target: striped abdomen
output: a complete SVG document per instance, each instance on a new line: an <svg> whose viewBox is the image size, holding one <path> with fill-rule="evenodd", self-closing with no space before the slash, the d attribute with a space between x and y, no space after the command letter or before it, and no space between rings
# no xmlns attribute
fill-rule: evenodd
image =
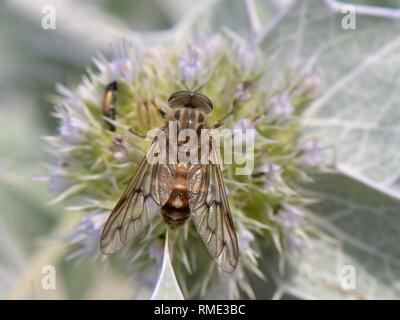
<svg viewBox="0 0 400 320"><path fill-rule="evenodd" d="M183 225L190 215L189 199L187 183L187 176L192 164L188 163L179 163L179 159L177 165L170 165L170 170L175 172L174 179L172 183L171 193L169 198L165 204L161 209L161 213L165 223L173 228ZM167 121L177 121L177 128L178 132L184 129L194 129L199 136L201 129L208 128L208 117L204 112L187 107L173 109L167 116ZM168 124L164 127L168 128ZM200 149L198 153L200 155Z"/></svg>
<svg viewBox="0 0 400 320"><path fill-rule="evenodd" d="M172 228L178 227L183 224L188 219L190 215L189 200L188 191L186 181L189 165L185 164L178 164L174 166L175 168L175 175L172 187L172 191L169 198L165 204L161 209L161 213L165 223Z"/></svg>

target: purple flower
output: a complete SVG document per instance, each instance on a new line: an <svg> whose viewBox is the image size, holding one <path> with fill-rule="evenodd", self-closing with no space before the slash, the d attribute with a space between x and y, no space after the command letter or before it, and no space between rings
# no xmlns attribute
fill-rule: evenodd
<svg viewBox="0 0 400 320"><path fill-rule="evenodd" d="M266 164L261 168L261 172L265 173L266 179L266 186L267 190L271 191L275 190L277 185L279 185L283 184L282 175L282 170L281 166L278 165L271 162L267 164Z"/></svg>
<svg viewBox="0 0 400 320"><path fill-rule="evenodd" d="M57 84L56 87L56 91L60 94L62 99L64 99L64 103L77 112L83 112L84 107L84 103L79 96L79 95L67 88L63 85L61 84Z"/></svg>
<svg viewBox="0 0 400 320"><path fill-rule="evenodd" d="M255 238L253 234L247 229L243 227L239 230L238 239L239 251L244 252L250 249L251 242L255 240Z"/></svg>
<svg viewBox="0 0 400 320"><path fill-rule="evenodd" d="M138 67L137 63L138 49L139 44L134 46L129 44L126 40L122 40L119 44L113 47L113 54L111 59L107 59L103 56L98 56L94 61L97 67L103 72L103 76L102 81L108 83L115 81L119 81L123 80L130 84L135 78Z"/></svg>
<svg viewBox="0 0 400 320"><path fill-rule="evenodd" d="M178 67L178 72L180 77L184 84L190 88L192 88L197 85L200 85L209 78L210 75L213 70L216 63L218 62L222 46L222 39L218 35L213 35L206 38L196 38L189 48L187 52L179 58Z"/></svg>
<svg viewBox="0 0 400 320"><path fill-rule="evenodd" d="M66 236L66 240L71 244L78 244L79 248L68 256L69 259L77 259L79 262L88 257L95 257L100 256L100 250L99 245L100 237L102 230L104 224L107 218L108 214L104 213L92 212L84 216L79 222L74 231Z"/></svg>
<svg viewBox="0 0 400 320"><path fill-rule="evenodd" d="M274 120L281 119L286 119L293 113L295 109L290 100L290 97L285 93L279 93L276 95L271 99L269 113L269 117Z"/></svg>
<svg viewBox="0 0 400 320"><path fill-rule="evenodd" d="M135 152L135 150L131 143L129 143L129 137L125 135L113 135L112 142L110 148L110 150L115 160L120 163L124 163L130 161L131 161L131 157Z"/></svg>
<svg viewBox="0 0 400 320"><path fill-rule="evenodd" d="M278 165L271 162L269 163L262 168L264 169L263 171L266 175L270 181L277 182L282 182L282 178L281 173L282 175L282 170L281 166Z"/></svg>
<svg viewBox="0 0 400 320"><path fill-rule="evenodd" d="M248 90L248 86L247 84L242 82L236 86L235 91L233 97L233 99L235 102L244 103L248 101L252 98L252 93Z"/></svg>
<svg viewBox="0 0 400 320"><path fill-rule="evenodd" d="M304 213L298 208L292 205L286 204L284 204L275 217L275 220L285 229L289 230L296 229L302 221L304 218Z"/></svg>
<svg viewBox="0 0 400 320"><path fill-rule="evenodd" d="M81 101L87 101L97 105L100 104L101 99L99 94L98 94L95 82L91 81L90 77L85 77L83 80L82 84L78 85L76 89L77 94ZM94 77L93 74L92 77Z"/></svg>
<svg viewBox="0 0 400 320"><path fill-rule="evenodd" d="M301 76L301 83L297 91L301 93L309 93L311 92L320 85L321 80L319 75L317 71L316 71L314 67L313 69L305 71L303 73Z"/></svg>
<svg viewBox="0 0 400 320"><path fill-rule="evenodd" d="M261 64L261 54L257 46L251 42L248 42L241 44L237 47L236 52L235 59L236 57L236 62L239 67L244 73L246 75L253 75L258 72Z"/></svg>
<svg viewBox="0 0 400 320"><path fill-rule="evenodd" d="M254 129L254 122L251 121L247 119L240 119L236 124L234 129L246 130L247 129Z"/></svg>
<svg viewBox="0 0 400 320"><path fill-rule="evenodd" d="M322 147L321 147L316 139L312 139L305 142L299 146L299 150L303 153L302 154L298 160L299 164L305 167L314 167L319 165L323 163L324 159L324 152Z"/></svg>
<svg viewBox="0 0 400 320"><path fill-rule="evenodd" d="M203 63L203 65L207 67L211 64L215 64L217 62L222 48L223 42L219 35L211 35L207 37L198 37L194 40L192 48L197 51L199 60Z"/></svg>
<svg viewBox="0 0 400 320"><path fill-rule="evenodd" d="M179 59L179 71L183 81L190 89L201 80L202 70L203 65L199 58L199 53L195 49L191 49L187 54Z"/></svg>
<svg viewBox="0 0 400 320"><path fill-rule="evenodd" d="M88 128L88 124L82 120L74 116L64 108L59 108L59 114L62 122L59 128L59 132L62 137L68 142L74 144L79 144L85 140L85 132Z"/></svg>
<svg viewBox="0 0 400 320"><path fill-rule="evenodd" d="M60 193L72 186L72 182L71 179L67 178L66 175L66 163L65 165L57 166L51 166L47 178L49 185L49 190L52 192L56 193Z"/></svg>

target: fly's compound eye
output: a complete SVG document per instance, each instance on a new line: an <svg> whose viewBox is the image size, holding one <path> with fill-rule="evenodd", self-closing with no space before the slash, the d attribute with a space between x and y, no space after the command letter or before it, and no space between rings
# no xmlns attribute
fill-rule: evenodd
<svg viewBox="0 0 400 320"><path fill-rule="evenodd" d="M213 109L213 105L210 99L205 95L198 92L188 91L178 91L171 95L168 101L170 107L173 108L184 107L197 109L206 113L210 113Z"/></svg>

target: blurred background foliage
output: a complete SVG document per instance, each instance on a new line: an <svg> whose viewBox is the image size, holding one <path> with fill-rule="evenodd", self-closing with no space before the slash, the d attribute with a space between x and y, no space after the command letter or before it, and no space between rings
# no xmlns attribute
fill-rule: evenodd
<svg viewBox="0 0 400 320"><path fill-rule="evenodd" d="M54 91L57 82L70 86L78 83L87 66L92 66L91 58L99 51L107 54L110 50L110 44L128 28L143 32L170 29L195 7L197 1L191 0L124 0L80 1L74 0L54 1L57 10L57 30L45 30L41 28L41 7L53 1L8 0L0 3L0 129L0 298L37 298L60 299L131 298L134 290L123 277L102 268L101 264L87 261L78 266L64 258L67 248L59 239L59 235L77 221L77 216L67 212L60 206L49 206L48 202L54 197L48 190L47 184L32 179L45 173L48 155L44 152L42 136L56 133L56 121L51 116ZM353 180L337 175L322 177L320 192L330 193L353 192L362 205L372 208L374 204L393 201L379 198L373 203L362 203L370 190L364 190ZM278 297L308 297L283 287L277 288L272 280L269 284L255 284L259 298L270 298L279 291ZM54 264L57 269L57 290L41 290L41 267L47 264ZM271 0L269 5L260 7L260 17L262 21L270 21L275 13L271 8L278 9L289 1ZM220 14L219 24L227 23L233 30L245 13L239 11L238 16L230 15L233 9L219 10ZM399 2L394 0L353 0L354 3L384 6L399 9ZM316 205L316 210L328 213L335 207L326 203ZM295 279L289 286L308 287L301 279ZM396 208L397 202L391 202L388 206ZM276 275L272 270L269 278L273 279ZM143 297L150 295L144 292Z"/></svg>

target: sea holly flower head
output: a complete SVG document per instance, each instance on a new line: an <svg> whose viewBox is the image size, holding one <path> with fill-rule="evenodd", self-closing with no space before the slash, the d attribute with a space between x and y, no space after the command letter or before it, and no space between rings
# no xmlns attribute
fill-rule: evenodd
<svg viewBox="0 0 400 320"><path fill-rule="evenodd" d="M65 238L71 245L70 259L101 258L99 243L104 223L145 154L149 141L139 137L164 124L161 114L168 111L167 99L174 92L185 89L198 90L212 100L214 107L210 120L215 123L225 116L221 127L241 131L252 130L253 134L231 146L238 149L250 145L255 169L244 175L237 174L238 163L221 164L229 203L237 234L239 247L239 263L233 275L224 274L209 255L195 227L190 219L181 227L170 231L173 268L185 298L208 297L213 294L219 298L255 297L250 278L254 276L264 281L266 276L259 265L265 243L273 243L281 255L289 243L296 243L293 238L299 231L305 238L308 232L302 228L308 216L301 206L305 202L300 191L293 190L301 178L323 162L322 151L317 142L301 143L303 128L295 115L300 103L304 109L312 99L312 91L307 89L288 91L281 88L301 87L302 75L296 76L297 70L289 70L293 76L266 85L262 75L268 68L265 57L254 41L246 40L239 44L223 34L193 36L185 47L179 47L165 42L162 47L125 40L117 48L112 57L106 58L100 55L94 59L96 70L90 70L74 90L58 86L59 98L54 112L59 121L59 135L46 138L56 158L48 174L51 189L57 193L56 200L67 202L69 207L82 213L82 218ZM150 226L118 253L107 259L111 267L118 267L143 287L154 287L161 267L167 227L159 216L151 221ZM105 88L111 81L116 81L118 86L114 120L106 119L102 112L102 100ZM107 120L113 122L115 130L110 130ZM284 234L279 239L275 234Z"/></svg>

